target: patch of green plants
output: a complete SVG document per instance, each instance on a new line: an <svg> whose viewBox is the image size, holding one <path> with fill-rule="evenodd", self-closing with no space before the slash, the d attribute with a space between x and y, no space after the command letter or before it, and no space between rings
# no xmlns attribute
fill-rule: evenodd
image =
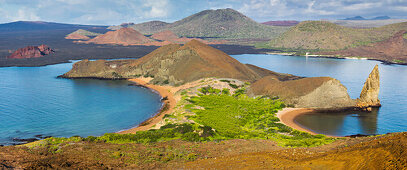
<svg viewBox="0 0 407 170"><path fill-rule="evenodd" d="M302 147L317 146L329 143L336 139L328 138L323 135L313 135L295 130L278 122L281 121L275 116L276 112L285 107L284 103L277 99L264 98L262 97L252 98L247 96L244 88L239 89L233 94L227 94L219 93L211 87L204 87L198 91L205 92L197 96L192 96L188 100L193 106L188 106L196 115L190 118L196 122L205 126L211 127L215 130L216 134L214 138L219 139L271 139L276 141L283 146L296 147ZM205 109L192 109L197 107ZM214 93L209 93L208 91L212 91Z"/></svg>
<svg viewBox="0 0 407 170"><path fill-rule="evenodd" d="M398 63L405 63L405 62L401 60L396 59L394 60L393 61L393 62Z"/></svg>
<svg viewBox="0 0 407 170"><path fill-rule="evenodd" d="M407 39L407 34L406 32L403 36L404 39Z"/></svg>
<svg viewBox="0 0 407 170"><path fill-rule="evenodd" d="M115 78L122 78L122 76L116 72L112 72L112 77Z"/></svg>

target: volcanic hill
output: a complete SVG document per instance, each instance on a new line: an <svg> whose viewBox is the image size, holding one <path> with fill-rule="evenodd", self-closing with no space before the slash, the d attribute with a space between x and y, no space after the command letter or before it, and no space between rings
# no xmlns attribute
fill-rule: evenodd
<svg viewBox="0 0 407 170"><path fill-rule="evenodd" d="M357 47L339 51L326 52L322 52L319 54L336 55L351 57L355 57L355 56L386 61L393 63L407 63L407 41L406 36L407 31L403 30L395 34L395 35L384 41L379 42L371 44L364 46Z"/></svg>
<svg viewBox="0 0 407 170"><path fill-rule="evenodd" d="M76 30L76 31L69 34L64 38L67 39L79 39L86 40L90 39L89 36L97 36L102 34L99 33L91 32L83 29L80 29Z"/></svg>
<svg viewBox="0 0 407 170"><path fill-rule="evenodd" d="M35 58L42 57L46 55L48 55L54 52L51 48L46 45L41 45L39 46L28 46L17 50L9 56L6 58L12 59L16 59L31 58Z"/></svg>
<svg viewBox="0 0 407 170"><path fill-rule="evenodd" d="M144 34L151 34L159 32L166 29L166 27L169 23L164 22L160 21L148 21L150 22L138 23L140 24L128 23L124 23L118 26L112 26L108 27L108 29L115 30L117 30L121 28L125 28L127 27L132 28Z"/></svg>
<svg viewBox="0 0 407 170"><path fill-rule="evenodd" d="M369 44L387 39L399 31L407 28L407 22L392 24L376 28L366 29L357 29L340 26L327 21L305 21L300 23L281 35L277 38L270 41L270 47L292 49L323 50L337 50Z"/></svg>
<svg viewBox="0 0 407 170"><path fill-rule="evenodd" d="M154 41L152 40L135 30L131 28L122 28L116 31L110 31L104 34L98 36L88 41L86 41L86 43L105 44L120 44L124 45L141 44L142 44Z"/></svg>
<svg viewBox="0 0 407 170"><path fill-rule="evenodd" d="M147 55L137 60L123 60L107 61L103 60L93 61L84 60L74 64L73 69L67 73L62 77L75 78L85 77L106 78L135 78L141 76L149 76L154 78L153 82L160 84L180 85L181 84L208 77L222 77L240 79L250 81L260 78L259 75L245 65L240 63L235 59L220 51L196 40L192 40L183 46L176 44L172 44L161 47Z"/></svg>
<svg viewBox="0 0 407 170"><path fill-rule="evenodd" d="M157 21L148 22L139 24L127 25L127 26L135 29L144 34L151 34L166 30L170 30L180 36L187 37L209 37L232 38L261 38L270 39L275 37L288 29L285 27L268 26L257 22L235 10L229 8L227 9L205 10L182 19L173 23L168 23ZM110 27L116 29L120 27Z"/></svg>

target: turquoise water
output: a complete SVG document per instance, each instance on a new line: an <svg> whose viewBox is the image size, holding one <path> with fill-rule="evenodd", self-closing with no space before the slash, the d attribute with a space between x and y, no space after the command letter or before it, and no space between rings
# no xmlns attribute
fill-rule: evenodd
<svg viewBox="0 0 407 170"><path fill-rule="evenodd" d="M317 114L299 116L295 121L304 127L316 132L324 134L342 136L358 134L383 134L391 132L396 132L407 131L407 66L397 65L385 65L378 61L366 60L342 59L312 58L297 56L264 55L243 54L245 55L234 55L234 57L243 63L249 63L278 72L310 77L321 76L327 76L335 78L341 81L347 88L352 99L359 97L361 91L364 83L374 66L379 63L381 87L379 96L382 106L380 109L370 113L351 112L341 113Z"/></svg>
<svg viewBox="0 0 407 170"><path fill-rule="evenodd" d="M68 137L76 135L83 136L93 135L94 136L101 135L108 132L115 132L133 127L155 114L161 108L160 96L145 88L133 86L128 86L129 82L125 81L83 80L60 79L55 77L70 70L72 65L71 63L46 66L44 67L16 67L0 68L0 144L5 145L14 143L12 138L31 138L38 135L64 137Z"/></svg>

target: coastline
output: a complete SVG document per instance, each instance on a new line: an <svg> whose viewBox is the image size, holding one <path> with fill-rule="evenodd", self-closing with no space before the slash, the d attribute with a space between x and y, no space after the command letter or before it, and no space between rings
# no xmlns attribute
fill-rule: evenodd
<svg viewBox="0 0 407 170"><path fill-rule="evenodd" d="M276 115L280 120L280 124L281 123L294 129L301 131L307 132L313 135L315 135L320 134L314 132L309 129L305 128L297 123L296 121L295 123L295 118L301 115L313 113L316 111L314 109L306 108L283 108L283 109L277 112ZM329 137L333 137L337 138L342 136L338 136L326 135L325 136Z"/></svg>
<svg viewBox="0 0 407 170"><path fill-rule="evenodd" d="M123 130L115 133L123 134L134 133L138 131L143 131L151 129L152 127L158 123L163 119L165 115L171 113L174 108L176 105L176 101L174 97L173 93L169 92L171 91L163 86L162 86L150 84L147 82L151 79L147 78L137 78L133 79L129 79L127 80L136 83L137 85L145 87L155 91L163 98L167 98L167 100L162 100L163 104L163 105L158 113L157 113L152 117L144 121L137 126L129 129Z"/></svg>
<svg viewBox="0 0 407 170"><path fill-rule="evenodd" d="M318 134L314 132L301 126L293 120L297 117L301 115L311 113L315 111L313 109L303 108L283 108L283 109L277 112L276 115L280 120L280 124L281 123L294 129L301 131L307 132L313 135L314 135Z"/></svg>

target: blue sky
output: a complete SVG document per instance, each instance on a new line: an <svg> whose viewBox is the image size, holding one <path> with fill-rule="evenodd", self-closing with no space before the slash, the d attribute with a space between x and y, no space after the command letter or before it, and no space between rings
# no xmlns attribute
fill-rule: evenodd
<svg viewBox="0 0 407 170"><path fill-rule="evenodd" d="M160 20L168 22L172 22L206 9L232 8L241 12L257 21L262 22L272 20L307 20L334 19L350 17L359 15L367 18L384 15L394 18L407 18L407 0L0 0L0 23L23 20L27 21L44 21L81 24L115 25L126 22L132 22L136 23L154 20Z"/></svg>

